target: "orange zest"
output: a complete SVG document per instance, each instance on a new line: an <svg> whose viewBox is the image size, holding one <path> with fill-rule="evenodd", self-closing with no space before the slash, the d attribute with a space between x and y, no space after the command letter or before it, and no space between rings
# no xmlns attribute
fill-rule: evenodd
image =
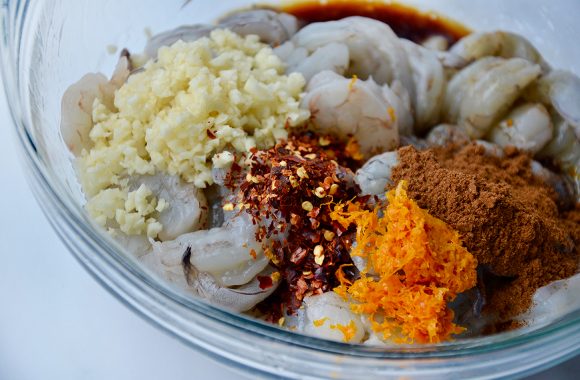
<svg viewBox="0 0 580 380"><path fill-rule="evenodd" d="M388 207L378 207L373 211L362 210L356 203L338 204L330 216L344 227L356 224L356 244L350 255L366 258L368 267L362 271L361 278L351 284L342 280L335 292L351 301L351 308L355 313L368 315L373 331L381 334L386 339L390 338L402 343L436 343L449 339L454 334L461 333L465 329L453 323L454 314L448 305L458 294L475 286L477 261L462 245L459 234L442 221L430 215L407 196L405 180L400 182L396 189L387 193Z"/></svg>
<svg viewBox="0 0 580 380"><path fill-rule="evenodd" d="M330 325L330 328L339 330L343 335L343 341L345 342L349 342L353 339L357 332L357 328L354 322L354 321L351 320L347 325L339 324L334 324Z"/></svg>

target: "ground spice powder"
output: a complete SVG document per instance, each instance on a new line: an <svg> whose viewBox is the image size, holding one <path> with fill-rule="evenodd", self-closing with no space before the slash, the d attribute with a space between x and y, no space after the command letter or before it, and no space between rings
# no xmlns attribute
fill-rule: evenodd
<svg viewBox="0 0 580 380"><path fill-rule="evenodd" d="M393 183L407 180L409 196L436 217L443 220L459 232L466 247L477 259L480 264L481 289L485 300L484 312L494 316L505 322L529 308L535 290L553 281L574 275L578 269L580 238L580 207L570 210L558 210L556 192L531 173L529 156L512 149L507 149L503 158L486 155L485 150L475 143L462 148L437 148L419 152L410 146L399 149L400 163L393 171Z"/></svg>

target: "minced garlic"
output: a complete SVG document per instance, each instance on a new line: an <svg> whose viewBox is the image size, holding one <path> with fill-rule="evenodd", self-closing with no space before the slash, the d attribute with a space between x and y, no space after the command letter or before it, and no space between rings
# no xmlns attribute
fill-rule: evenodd
<svg viewBox="0 0 580 380"><path fill-rule="evenodd" d="M143 71L130 76L127 82L116 92L113 109L109 108L102 99L95 99L92 116L94 125L90 133L92 148L82 152L77 164L80 180L88 200L87 210L102 226L114 219L123 232L130 234L147 234L154 238L161 228L155 218L159 202L152 193L145 196L146 188L130 192L126 179L133 175L152 175L159 171L178 176L200 188L212 184L211 167L223 168L233 164L236 152L246 152L253 148L267 149L288 136L288 128L296 126L308 119L309 112L299 107L301 93L306 79L300 74L284 75L285 67L269 46L260 42L257 36L242 37L228 30L214 30L211 35L192 42L179 41L170 47L162 47L158 53L158 59L145 64Z"/></svg>

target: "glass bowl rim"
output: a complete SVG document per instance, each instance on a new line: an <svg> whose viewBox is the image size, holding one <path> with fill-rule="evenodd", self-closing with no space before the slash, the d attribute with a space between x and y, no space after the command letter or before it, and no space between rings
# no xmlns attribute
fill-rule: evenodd
<svg viewBox="0 0 580 380"><path fill-rule="evenodd" d="M135 291L144 295L144 290L139 286L145 286L155 294L157 304L174 304L200 316L237 329L254 337L317 352L355 357L405 360L410 359L459 358L501 351L534 342L538 343L557 333L580 328L580 310L576 310L560 320L524 333L516 331L501 333L485 337L466 338L444 343L406 346L398 346L394 349L330 341L289 331L240 314L225 310L202 301L184 297L162 286L124 254L110 238L105 238L99 229L88 221L78 204L65 191L59 191L59 181L39 155L31 128L20 113L27 89L19 82L21 68L19 62L19 41L12 41L5 35L0 47L1 68L6 96L20 150L30 171L29 181L38 202L59 236L83 267L114 296L141 316L160 326L159 321L137 308L101 277L105 271L115 271L126 277ZM63 222L77 233L76 237L98 249L89 253L99 255L99 260L110 267L98 268L102 275L97 274L97 267L88 263L86 254L76 252L69 243L70 237L59 231L58 223ZM40 203L39 193L49 204ZM195 346L195 342L185 339L189 345ZM164 329L177 336L174 330ZM2 18L8 17L4 12Z"/></svg>

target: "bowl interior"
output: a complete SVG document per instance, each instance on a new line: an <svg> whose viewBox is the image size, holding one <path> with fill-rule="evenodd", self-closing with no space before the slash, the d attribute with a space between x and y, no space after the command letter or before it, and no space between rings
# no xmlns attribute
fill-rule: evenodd
<svg viewBox="0 0 580 380"><path fill-rule="evenodd" d="M25 45L21 48L19 67L28 69L19 71L19 89L25 89L21 94L22 114L38 156L53 187L68 210L90 229L95 239L106 240L87 218L82 209L84 199L70 161L71 157L63 143L59 134L60 100L66 88L88 72L102 72L109 76L116 63L120 49L127 48L133 52L141 52L149 35L184 24L209 23L228 11L254 4L252 0L213 1L179 0L161 2L156 0L98 2L86 0L73 1L47 0L31 9L27 21L34 26L26 29L31 35L25 36ZM409 0L403 2L427 10L432 10L456 20L475 30L495 30L500 29L518 32L530 39L552 65L580 74L580 49L575 48L580 31L580 24L576 20L580 5L576 0L560 1L558 6L541 0L521 1L487 0L457 1L451 0ZM252 329L283 337L295 335L253 322L243 317L232 316L233 320L254 325ZM124 259L121 252L116 251L115 256L150 284L157 283L140 269L128 258ZM335 349L335 345L310 338L293 336L291 340L302 339L304 344ZM460 344L465 348L499 341L495 338L489 341L473 339ZM171 296L183 305L201 308L201 303L192 302L179 295ZM504 335L501 341L528 334L529 330L524 329ZM361 352L373 353L372 349L360 347ZM156 286L171 295L169 290L161 284ZM218 312L207 306L207 313ZM450 344L441 347L454 347ZM281 2L271 1L275 5Z"/></svg>

